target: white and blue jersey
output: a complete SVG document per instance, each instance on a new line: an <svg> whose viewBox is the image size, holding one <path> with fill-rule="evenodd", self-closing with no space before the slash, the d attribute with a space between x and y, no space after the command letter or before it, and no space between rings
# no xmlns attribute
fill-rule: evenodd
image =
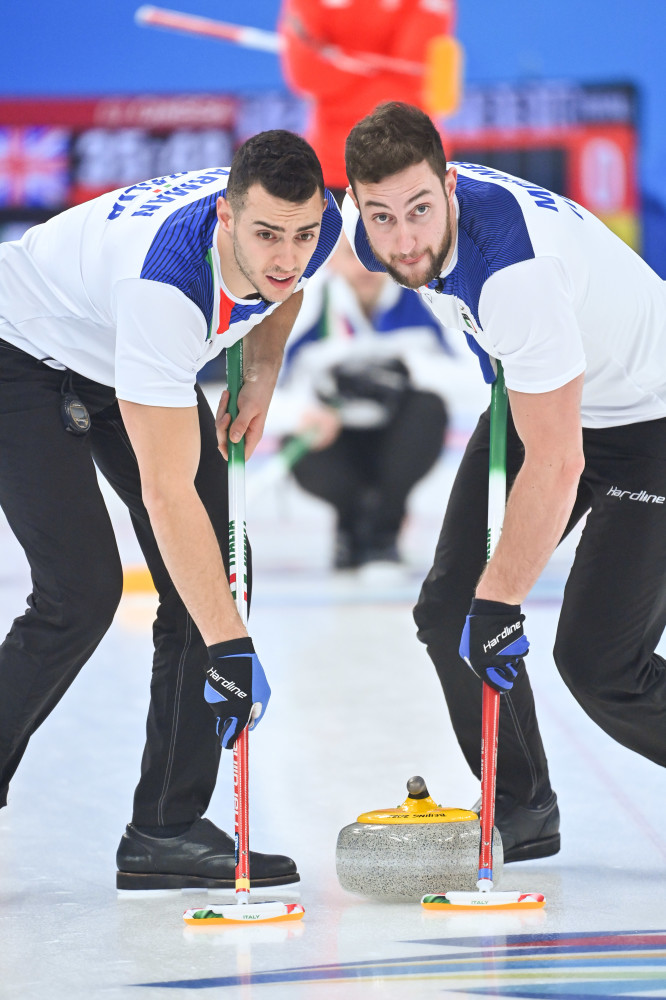
<svg viewBox="0 0 666 1000"><path fill-rule="evenodd" d="M585 372L581 412L583 427L613 426L666 417L666 285L644 261L588 211L573 202L523 180L480 165L459 163L456 192L457 238L451 263L439 278L417 291L445 327L461 331L479 357L486 381L493 380L492 358L501 360L509 389L529 393L551 392ZM362 221L349 196L342 207L345 231L359 259L369 270L384 270L371 251Z"/></svg>
<svg viewBox="0 0 666 1000"><path fill-rule="evenodd" d="M212 168L170 175L111 192L65 212L28 231L20 241L0 245L0 338L53 366L70 369L100 383L115 387L118 398L145 404L175 407L195 405L195 375L209 360L244 336L279 304L235 297L223 283L217 246L217 199L225 194L229 168ZM340 212L329 192L316 249L295 290L301 289L335 249L341 232Z"/></svg>

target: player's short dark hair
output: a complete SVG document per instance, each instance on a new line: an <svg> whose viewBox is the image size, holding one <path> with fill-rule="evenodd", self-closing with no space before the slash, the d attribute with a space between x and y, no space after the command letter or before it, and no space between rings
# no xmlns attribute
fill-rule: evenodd
<svg viewBox="0 0 666 1000"><path fill-rule="evenodd" d="M227 199L235 210L241 210L247 192L253 184L258 183L273 197L296 203L308 201L319 190L324 197L324 183L321 165L312 147L300 136L287 130L276 129L258 133L246 141L233 155L226 191Z"/></svg>
<svg viewBox="0 0 666 1000"><path fill-rule="evenodd" d="M447 168L447 163L440 135L430 118L418 107L401 102L392 101L381 104L353 127L346 140L345 157L347 178L352 186L356 183L377 183L407 168L426 161L443 183Z"/></svg>

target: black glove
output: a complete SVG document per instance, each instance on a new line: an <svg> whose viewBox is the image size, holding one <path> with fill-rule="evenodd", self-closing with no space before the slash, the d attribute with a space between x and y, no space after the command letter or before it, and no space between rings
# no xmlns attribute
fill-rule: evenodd
<svg viewBox="0 0 666 1000"><path fill-rule="evenodd" d="M396 416L405 392L411 386L408 368L400 358L370 358L366 356L352 356L334 366L324 374L317 389L317 395L322 402L338 410L344 427L364 429L384 426Z"/></svg>
<svg viewBox="0 0 666 1000"><path fill-rule="evenodd" d="M524 633L522 624L525 619L520 606L474 598L462 634L459 652L470 668L483 680L502 693L512 688L520 660L528 653L529 643Z"/></svg>
<svg viewBox="0 0 666 1000"><path fill-rule="evenodd" d="M224 641L208 647L209 661L205 668L206 678L204 696L217 718L217 731L224 749L231 748L244 728L250 723L250 729L254 728L267 705L271 692L262 666L249 637Z"/></svg>

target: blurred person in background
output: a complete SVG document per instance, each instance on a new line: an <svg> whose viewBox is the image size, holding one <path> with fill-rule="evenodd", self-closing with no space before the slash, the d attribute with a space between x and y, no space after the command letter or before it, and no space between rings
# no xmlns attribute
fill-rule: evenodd
<svg viewBox="0 0 666 1000"><path fill-rule="evenodd" d="M451 379L452 355L442 327L413 291L398 287L386 274L369 272L360 264L344 236L326 268L310 283L304 303L286 347L283 372L275 398L276 419L291 424L290 430L308 437L311 449L294 465L293 474L302 488L333 506L337 518L333 563L337 570L362 568L363 575L382 566L388 571L401 565L397 542L405 519L408 497L415 485L429 472L441 454L448 421L447 407L439 388Z"/></svg>
<svg viewBox="0 0 666 1000"><path fill-rule="evenodd" d="M347 184L344 160L345 140L352 126L382 101L397 99L426 109L424 78L404 72L373 68L358 55L364 52L425 64L427 47L436 35L452 35L455 18L455 0L284 0L278 27L283 38L282 67L286 81L293 91L312 100L306 137L316 151L322 165L325 181L340 202Z"/></svg>

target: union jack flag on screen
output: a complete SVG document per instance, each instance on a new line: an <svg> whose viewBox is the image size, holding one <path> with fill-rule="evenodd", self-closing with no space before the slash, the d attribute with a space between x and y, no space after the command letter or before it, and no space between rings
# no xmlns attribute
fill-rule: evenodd
<svg viewBox="0 0 666 1000"><path fill-rule="evenodd" d="M66 204L69 186L69 159L68 155L69 131L60 127L37 126L33 127L0 127L0 207L60 207Z"/></svg>

